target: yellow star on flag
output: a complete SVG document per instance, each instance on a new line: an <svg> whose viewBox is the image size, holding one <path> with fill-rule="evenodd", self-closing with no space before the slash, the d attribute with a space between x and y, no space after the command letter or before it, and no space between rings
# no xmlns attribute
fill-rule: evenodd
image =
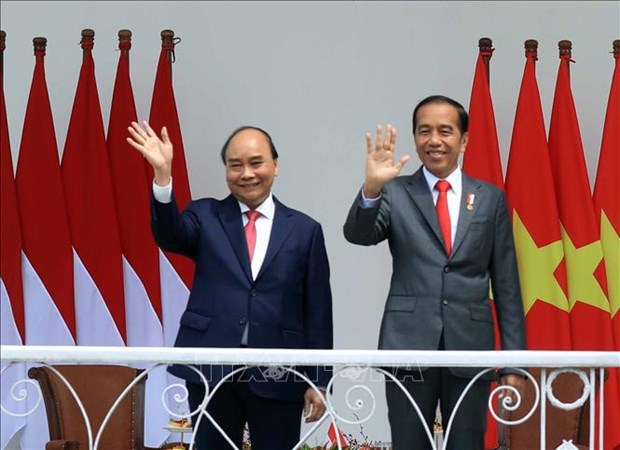
<svg viewBox="0 0 620 450"><path fill-rule="evenodd" d="M613 318L620 309L620 238L604 211L601 209L601 243L603 247L603 254L605 260L611 317Z"/></svg>
<svg viewBox="0 0 620 450"><path fill-rule="evenodd" d="M554 272L561 262L564 255L561 240L556 241L541 247L537 246L515 209L513 213L513 228L524 308L526 315L537 300L546 302L564 311L569 312L569 305L566 295L555 277Z"/></svg>
<svg viewBox="0 0 620 450"><path fill-rule="evenodd" d="M609 313L610 309L609 301L594 274L603 257L601 241L597 240L590 243L577 249L562 225L561 227L562 240L565 255L568 281L568 286L569 302L571 310L577 302L582 302L598 308Z"/></svg>

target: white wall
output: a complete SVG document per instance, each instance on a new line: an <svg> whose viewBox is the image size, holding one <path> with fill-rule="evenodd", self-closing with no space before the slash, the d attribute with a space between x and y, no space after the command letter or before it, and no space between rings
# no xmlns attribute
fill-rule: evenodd
<svg viewBox="0 0 620 450"><path fill-rule="evenodd" d="M200 2L114 2L110 1L30 2L2 1L1 28L8 33L5 54L5 90L12 148L15 162L33 67L32 37L48 37L46 69L60 151L63 147L81 60L80 30L91 27L96 31L94 52L100 96L106 126L117 61L117 31L125 27L133 31L132 77L139 115L147 119L160 44L159 31L170 27L183 41L177 46L174 79L193 196L223 197L227 192L218 151L229 133L240 124L255 124L269 130L280 152L281 174L275 185L275 194L286 204L304 211L323 223L332 270L336 348L375 348L391 267L387 245L369 249L347 244L341 233L348 208L362 181L364 168L364 134L380 123L392 122L400 132L398 152L413 154L404 172L411 173L417 166L410 130L410 114L415 104L427 95L439 93L454 97L467 107L480 37L491 37L496 50L491 61L491 84L503 160L507 162L515 106L525 61L523 43L530 38L539 40L538 78L545 116L548 124L559 61L556 43L563 38L573 41L572 85L592 184L595 176L602 129L613 66L612 41L620 37L620 2L474 2ZM375 439L389 440L384 421L370 427ZM380 412L383 393L377 390Z"/></svg>

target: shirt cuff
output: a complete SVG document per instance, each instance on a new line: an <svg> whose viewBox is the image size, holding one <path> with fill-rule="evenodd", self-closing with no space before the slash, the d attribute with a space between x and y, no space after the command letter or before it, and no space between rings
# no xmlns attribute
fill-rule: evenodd
<svg viewBox="0 0 620 450"><path fill-rule="evenodd" d="M360 201L360 207L364 209L371 208L375 207L380 200L381 198L381 193L378 197L370 199L366 198L362 188L361 192Z"/></svg>
<svg viewBox="0 0 620 450"><path fill-rule="evenodd" d="M170 203L172 199L172 179L169 184L165 186L158 186L153 180L153 195L156 201L163 203Z"/></svg>

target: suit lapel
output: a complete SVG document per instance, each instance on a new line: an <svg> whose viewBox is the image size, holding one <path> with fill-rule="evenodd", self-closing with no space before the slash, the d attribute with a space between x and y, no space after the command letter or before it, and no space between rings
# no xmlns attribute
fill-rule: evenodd
<svg viewBox="0 0 620 450"><path fill-rule="evenodd" d="M288 237L293 228L293 221L291 217L292 215L288 208L281 203L274 197L275 209L274 218L273 222L267 250L265 257L256 279L257 281L267 269L281 248L283 244Z"/></svg>
<svg viewBox="0 0 620 450"><path fill-rule="evenodd" d="M220 202L218 210L218 214L224 230L234 251L239 263L251 283L252 280L251 268L249 260L247 246L244 233L239 205L236 199L231 194L227 198Z"/></svg>
<svg viewBox="0 0 620 450"><path fill-rule="evenodd" d="M452 254L454 254L462 243L467 233L473 218L483 199L483 194L480 188L481 184L472 179L464 173L462 175L463 189L460 202L459 216L455 239L452 248ZM467 208L468 196L474 194L474 199L473 203L469 209Z"/></svg>
<svg viewBox="0 0 620 450"><path fill-rule="evenodd" d="M406 188L420 212L428 224L436 238L443 248L443 239L431 193L421 168L411 176L407 183Z"/></svg>

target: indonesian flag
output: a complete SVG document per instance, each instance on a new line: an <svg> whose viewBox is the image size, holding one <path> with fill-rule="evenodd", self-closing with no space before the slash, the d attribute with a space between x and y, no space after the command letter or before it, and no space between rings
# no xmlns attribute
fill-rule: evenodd
<svg viewBox="0 0 620 450"><path fill-rule="evenodd" d="M491 96L487 71L485 67L484 58L491 58L493 50L485 50L481 49L477 59L469 107L469 141L463 157L463 170L469 175L493 184L503 191L503 178L498 140L494 115L494 110ZM497 447L497 423L487 411L487 430L485 434L485 448L491 449ZM490 302L493 314L495 337L495 349L501 349L500 336L495 304L491 297ZM490 391L496 387L496 383L490 384Z"/></svg>
<svg viewBox="0 0 620 450"><path fill-rule="evenodd" d="M22 262L26 345L74 345L76 333L73 286L73 257L60 171L57 146L44 69L45 43L44 38L35 38L35 67L24 122L16 176L16 189L21 224L23 253ZM24 435L20 446L25 449L44 448L49 437L44 408L38 408L33 415L28 416ZM37 395L27 397L33 399L27 409L33 408Z"/></svg>
<svg viewBox="0 0 620 450"><path fill-rule="evenodd" d="M147 177L143 163L143 157L126 142L127 128L137 117L129 70L129 52L131 45L129 32L125 31L119 43L120 52L112 101L107 141L110 159L112 177L116 200L123 257L124 290L127 319L127 345L164 347L163 337L159 263L159 251L150 230L150 190L145 181ZM166 369L160 366L148 374L146 393L145 422L145 442L148 447L160 446L168 435L163 428L168 425L168 416L160 399L167 385Z"/></svg>
<svg viewBox="0 0 620 450"><path fill-rule="evenodd" d="M535 71L536 51L527 50L526 62L516 110L506 180L506 190L512 220L526 323L528 349L539 350L568 350L572 349L566 275L559 219L544 121Z"/></svg>
<svg viewBox="0 0 620 450"><path fill-rule="evenodd" d="M340 448L344 449L349 447L349 444L345 437L338 427L332 422L331 422L328 428L327 434L328 440L326 447L327 449Z"/></svg>
<svg viewBox="0 0 620 450"><path fill-rule="evenodd" d="M162 127L166 126L171 141L174 147L174 161L172 165L173 191L179 209L183 210L191 198L181 131L176 105L172 81L171 64L171 58L174 51L173 34L170 30L163 30L162 35L162 44L155 81L151 106L149 124L159 136ZM180 318L186 306L193 277L194 265L191 260L181 255L165 252L160 252L160 273L161 279L164 340L165 345L173 345L178 331ZM152 189L153 172L150 166L145 162L149 173L148 188Z"/></svg>
<svg viewBox="0 0 620 450"><path fill-rule="evenodd" d="M75 292L77 328L77 341L79 345L92 345L123 346L126 334L121 252L115 204L100 106L95 77L92 53L93 39L85 30L82 37L83 59L62 160L62 175L74 253Z"/></svg>
<svg viewBox="0 0 620 450"><path fill-rule="evenodd" d="M607 273L608 293L614 338L615 349L620 350L620 238L620 179L617 174L620 166L620 55L617 48L614 54L615 64L609 96L600 152L597 175L594 190L595 217L599 224L600 236Z"/></svg>
<svg viewBox="0 0 620 450"><path fill-rule="evenodd" d="M3 71L0 71L0 83L2 91L0 97L0 256L0 344L5 345L23 345L25 336L23 295L21 261L22 242L15 188L13 167L3 86ZM26 368L24 364L14 364L5 371L7 364L2 363L1 404L7 411L22 415L25 411L25 405L13 399L10 391L14 384L26 378ZM11 416L3 410L1 418L2 424L0 431L0 448L4 448L13 437L26 423L26 419ZM2 52L4 52L4 39L0 43Z"/></svg>
<svg viewBox="0 0 620 450"><path fill-rule="evenodd" d="M570 54L563 54L561 58L553 104L549 136L549 148L561 225L562 239L567 271L571 329L573 338L573 349L607 351L614 349L611 327L610 306L607 297L607 286L603 253L591 195L576 111L570 86L569 71ZM604 448L611 448L620 443L620 407L616 371L610 371L604 387L605 395L605 427Z"/></svg>

